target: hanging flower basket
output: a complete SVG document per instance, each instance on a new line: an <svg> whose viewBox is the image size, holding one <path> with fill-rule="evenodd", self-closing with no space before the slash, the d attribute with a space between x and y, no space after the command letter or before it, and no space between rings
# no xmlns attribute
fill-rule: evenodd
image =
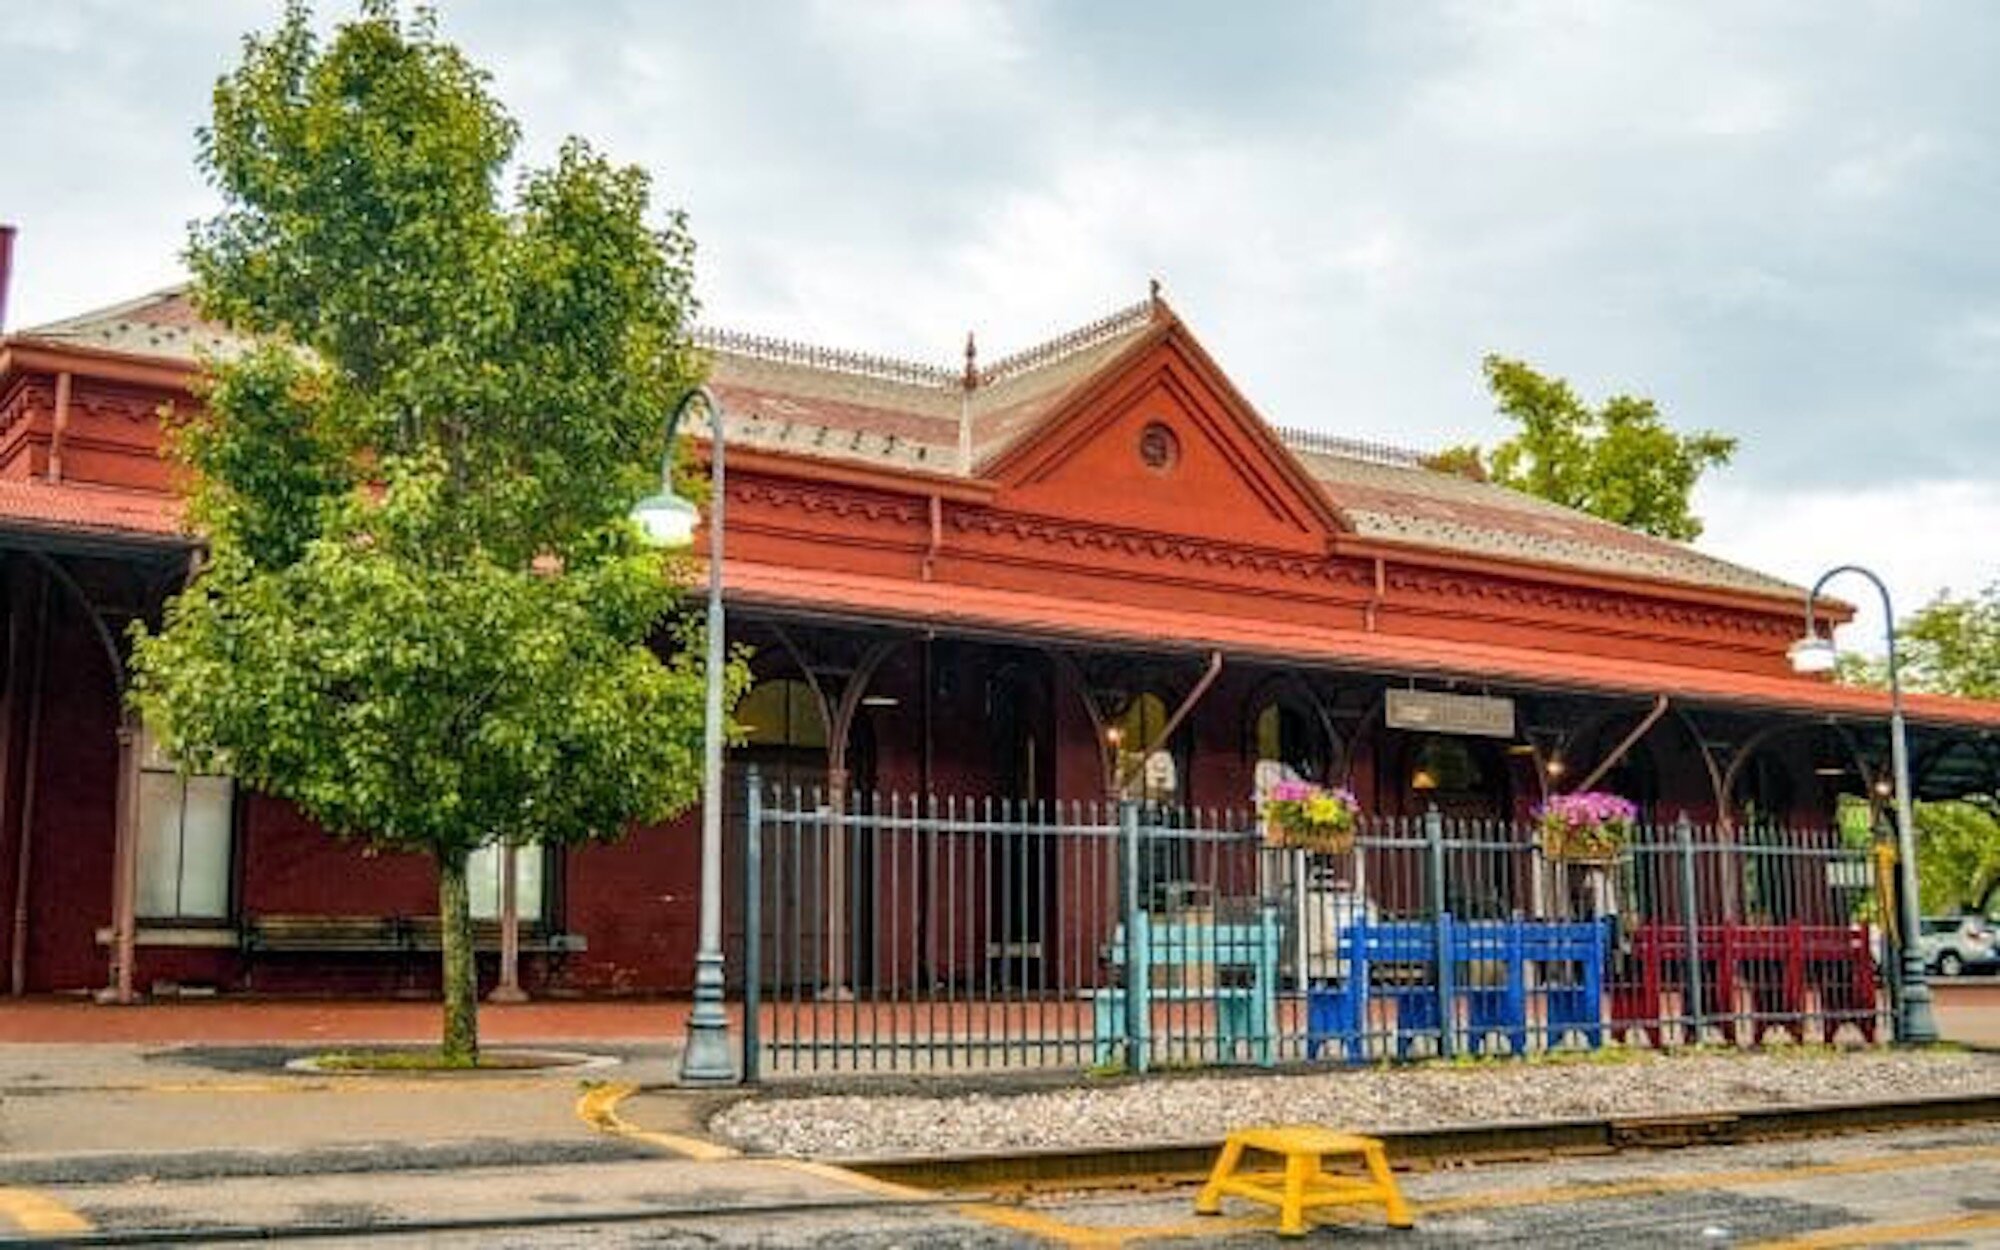
<svg viewBox="0 0 2000 1250"><path fill-rule="evenodd" d="M1343 788L1328 789L1297 781L1282 781L1273 786L1264 806L1266 837L1268 845L1328 854L1345 853L1353 848L1358 822L1358 806L1354 794Z"/></svg>
<svg viewBox="0 0 2000 1250"><path fill-rule="evenodd" d="M1594 791L1552 797L1536 814L1542 851L1549 860L1581 864L1606 865L1618 859L1632 838L1638 811L1633 803L1616 795Z"/></svg>

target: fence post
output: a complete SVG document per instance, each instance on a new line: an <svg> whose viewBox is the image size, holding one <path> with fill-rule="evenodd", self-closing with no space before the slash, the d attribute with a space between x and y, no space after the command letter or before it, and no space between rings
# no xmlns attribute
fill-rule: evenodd
<svg viewBox="0 0 2000 1250"><path fill-rule="evenodd" d="M1686 1013L1692 1044L1701 1045L1705 1028L1705 1014L1703 1008L1698 889L1692 823L1686 812L1682 810L1676 822L1675 833L1680 852L1680 871L1683 918L1686 951L1685 988L1689 1004Z"/></svg>
<svg viewBox="0 0 2000 1250"><path fill-rule="evenodd" d="M759 770L753 762L746 769L746 804L743 865L744 877L743 914L744 918L742 1011L742 1072L745 1083L755 1083L760 1079L761 935L761 872L762 808Z"/></svg>
<svg viewBox="0 0 2000 1250"><path fill-rule="evenodd" d="M1457 1053L1454 962L1452 949L1452 918L1447 906L1446 891L1446 862L1442 814L1432 805L1422 818L1428 854L1428 870L1433 916L1439 1031L1439 1053L1447 1058Z"/></svg>
<svg viewBox="0 0 2000 1250"><path fill-rule="evenodd" d="M1124 1032L1126 1071L1143 1074L1148 1068L1150 997L1150 951L1145 918L1140 907L1140 884L1141 842L1138 804L1126 799L1118 807L1120 830L1120 907L1124 946Z"/></svg>

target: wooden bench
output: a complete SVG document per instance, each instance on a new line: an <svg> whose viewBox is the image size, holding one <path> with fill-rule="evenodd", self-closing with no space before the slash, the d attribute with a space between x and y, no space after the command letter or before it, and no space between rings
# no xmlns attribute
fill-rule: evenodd
<svg viewBox="0 0 2000 1250"><path fill-rule="evenodd" d="M1141 912L1130 927L1119 925L1106 952L1106 961L1123 972L1124 985L1094 991L1093 1024L1095 1062L1109 1065L1115 1050L1122 1046L1128 1071L1146 1071L1150 1057L1153 1006L1159 1002L1213 1005L1217 1039L1224 1059L1235 1058L1240 1046L1247 1046L1252 1061L1268 1067L1275 1061L1276 1005L1281 927L1276 909L1265 907L1254 921L1206 923L1180 921L1158 922ZM1154 985L1154 969L1166 970L1166 985Z"/></svg>
<svg viewBox="0 0 2000 1250"><path fill-rule="evenodd" d="M241 949L246 955L276 952L338 953L403 952L406 948L402 919L396 916L268 914L244 917L241 929Z"/></svg>
<svg viewBox="0 0 2000 1250"><path fill-rule="evenodd" d="M518 948L523 953L568 953L587 949L587 941L582 935L550 932L543 921L523 917L518 924ZM407 937L411 951L433 953L441 950L441 920L433 915L405 919ZM497 952L501 945L500 926L498 920L480 919L472 923L473 949L480 952Z"/></svg>
<svg viewBox="0 0 2000 1250"><path fill-rule="evenodd" d="M355 955L392 954L406 961L414 955L434 954L441 950L441 920L435 916L400 916L267 913L244 916L239 929L239 949L245 960L244 982L248 986L252 963L262 955L295 954ZM541 920L521 919L519 927L519 950L524 953L565 954L588 949L583 935L550 932ZM481 919L473 923L473 951L496 952L500 946L499 921Z"/></svg>
<svg viewBox="0 0 2000 1250"><path fill-rule="evenodd" d="M1871 1044L1877 1037L1877 971L1867 926L1791 923L1731 923L1699 925L1694 936L1701 980L1699 1012L1708 1023L1723 1030L1732 1044L1758 1044L1770 1030L1785 1028L1797 1041L1833 1042L1842 1025L1853 1024ZM1633 975L1615 988L1612 1025L1629 1036L1642 1033L1655 1047L1661 1043L1666 991L1673 987L1687 1000L1685 989L1690 952L1686 925L1651 921L1634 930L1631 959ZM1682 1013L1692 1016L1694 1004L1688 1003Z"/></svg>
<svg viewBox="0 0 2000 1250"><path fill-rule="evenodd" d="M1603 1042L1603 991L1608 946L1607 931L1602 921L1461 921L1448 914L1428 921L1355 922L1341 930L1337 954L1348 975L1337 981L1316 982L1308 988L1308 1053L1315 1058L1328 1044L1338 1044L1352 1063L1366 1060L1371 1002L1393 1004L1396 1055L1407 1058L1412 1040L1431 1036L1442 1049L1447 1022L1459 1041L1461 1007L1463 1039L1476 1051L1490 1034L1504 1035L1513 1054L1524 1054L1529 1044L1529 999L1539 993L1546 1042L1552 1047L1574 1031L1593 1049ZM1530 990L1529 966L1545 976L1554 966L1574 970L1567 985L1542 981L1540 990ZM1498 984L1473 984L1470 972L1481 966L1498 972ZM1441 987L1435 979L1441 970L1448 977ZM1440 939L1448 957L1439 960Z"/></svg>

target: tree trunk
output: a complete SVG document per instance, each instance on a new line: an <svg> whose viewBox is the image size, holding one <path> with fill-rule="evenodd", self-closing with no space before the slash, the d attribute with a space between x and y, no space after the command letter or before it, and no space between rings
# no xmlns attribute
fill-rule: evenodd
<svg viewBox="0 0 2000 1250"><path fill-rule="evenodd" d="M477 988L470 913L466 852L461 849L439 855L439 905L444 1009L442 1055L446 1062L474 1065L478 1057Z"/></svg>

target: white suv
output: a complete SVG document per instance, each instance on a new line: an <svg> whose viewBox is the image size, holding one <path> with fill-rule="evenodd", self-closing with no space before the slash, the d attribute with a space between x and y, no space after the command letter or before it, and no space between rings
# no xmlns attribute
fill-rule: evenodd
<svg viewBox="0 0 2000 1250"><path fill-rule="evenodd" d="M1947 976L1957 976L1969 970L1990 970L2000 965L2000 935L1982 916L1924 917L1920 923L1919 951L1928 970Z"/></svg>

